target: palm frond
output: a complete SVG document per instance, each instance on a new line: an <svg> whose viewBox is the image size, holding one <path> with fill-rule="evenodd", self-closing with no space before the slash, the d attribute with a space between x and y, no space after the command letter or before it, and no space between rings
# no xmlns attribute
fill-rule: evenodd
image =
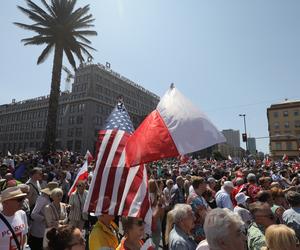
<svg viewBox="0 0 300 250"><path fill-rule="evenodd" d="M33 2L30 0L26 0L28 6L31 7L32 11L34 11L34 12L39 14L45 18L47 20L51 20L52 17L46 12L41 8Z"/></svg>
<svg viewBox="0 0 300 250"><path fill-rule="evenodd" d="M55 14L52 9L49 5L46 0L41 0L41 1L46 8L49 12L54 19L56 17Z"/></svg>
<svg viewBox="0 0 300 250"><path fill-rule="evenodd" d="M24 8L20 6L18 6L16 7L22 11L20 12L22 12L26 15L31 19L34 21L38 22L39 23L45 23L45 19L39 15L30 10Z"/></svg>
<svg viewBox="0 0 300 250"><path fill-rule="evenodd" d="M75 71L76 69L76 63L73 56L72 52L68 49L64 49L64 51L67 57L69 62L72 66Z"/></svg>
<svg viewBox="0 0 300 250"><path fill-rule="evenodd" d="M17 26L22 28L25 29L32 31L34 31L40 34L47 34L47 30L48 31L46 28L35 26L37 25L29 25L21 23L15 22L14 21L15 26L16 24Z"/></svg>
<svg viewBox="0 0 300 250"><path fill-rule="evenodd" d="M52 44L51 42L43 51L39 57L37 61L37 64L39 64L45 61L46 59L49 55L54 46L53 42Z"/></svg>

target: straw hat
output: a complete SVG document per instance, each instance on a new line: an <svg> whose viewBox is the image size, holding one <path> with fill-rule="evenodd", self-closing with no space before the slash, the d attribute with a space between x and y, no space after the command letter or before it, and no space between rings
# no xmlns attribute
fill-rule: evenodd
<svg viewBox="0 0 300 250"><path fill-rule="evenodd" d="M43 193L44 193L48 195L50 195L52 190L55 188L57 188L59 186L57 182L49 182L48 184L47 182L47 187L39 191Z"/></svg>
<svg viewBox="0 0 300 250"><path fill-rule="evenodd" d="M13 199L23 197L24 197L28 194L22 192L20 188L16 186L15 187L11 187L7 188L1 192L1 194L0 201L2 202Z"/></svg>

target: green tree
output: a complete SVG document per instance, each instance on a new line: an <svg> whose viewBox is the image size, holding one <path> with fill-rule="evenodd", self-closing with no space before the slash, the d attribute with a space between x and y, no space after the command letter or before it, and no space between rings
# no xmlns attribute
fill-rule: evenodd
<svg viewBox="0 0 300 250"><path fill-rule="evenodd" d="M85 36L97 35L97 32L89 29L94 26L92 14L89 14L89 5L75 9L76 0L52 0L50 4L48 0L40 0L43 6L42 8L32 1L26 0L27 8L17 6L21 11L29 17L34 23L30 25L16 22L14 24L37 34L35 36L20 40L26 45L47 45L38 58L37 65L44 61L54 49L54 55L52 71L51 89L50 93L46 132L43 145L43 152L55 151L55 147L57 120L58 107L60 92L60 86L63 56L64 52L71 66L76 70L76 64L74 55L78 58L80 62L84 62L83 54L92 58L89 50L96 50L90 46L91 42Z"/></svg>

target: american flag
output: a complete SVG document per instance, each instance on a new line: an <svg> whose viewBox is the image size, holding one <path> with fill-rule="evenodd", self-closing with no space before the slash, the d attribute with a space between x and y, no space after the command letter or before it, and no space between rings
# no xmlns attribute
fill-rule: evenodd
<svg viewBox="0 0 300 250"><path fill-rule="evenodd" d="M98 148L97 159L94 173L88 195L84 207L84 211L94 212L96 216L101 214L122 215L143 218L148 225L151 225L152 215L148 193L148 185L147 172L144 165L140 165L132 167L125 165L125 145L134 130L133 126L127 111L123 103L119 102L110 115L107 120L104 129L100 130L98 137Z"/></svg>

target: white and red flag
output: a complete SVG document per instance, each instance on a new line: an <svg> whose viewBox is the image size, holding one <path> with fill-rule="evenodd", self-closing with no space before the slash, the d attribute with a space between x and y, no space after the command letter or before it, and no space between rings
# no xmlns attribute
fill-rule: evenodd
<svg viewBox="0 0 300 250"><path fill-rule="evenodd" d="M97 159L94 172L89 191L84 207L84 212L94 212L96 216L103 214L119 215L143 218L148 225L151 225L152 215L148 193L148 183L146 167L142 164L134 167L125 166L125 146L134 129L131 121L123 103L119 102L110 115L106 122L105 128L99 131L98 140Z"/></svg>
<svg viewBox="0 0 300 250"><path fill-rule="evenodd" d="M131 166L154 161L165 158L183 155L203 149L218 143L226 141L225 137L217 129L207 117L206 115L197 108L174 87L172 85L159 103L155 111L149 114L139 127L129 139L126 146L126 161L127 165Z"/></svg>
<svg viewBox="0 0 300 250"><path fill-rule="evenodd" d="M69 197L73 192L75 192L78 181L82 180L83 181L87 180L88 178L88 164L87 159L79 170L75 179L72 186L69 191L68 194Z"/></svg>
<svg viewBox="0 0 300 250"><path fill-rule="evenodd" d="M282 158L282 161L288 161L288 155L284 154Z"/></svg>
<svg viewBox="0 0 300 250"><path fill-rule="evenodd" d="M84 159L88 161L88 164L90 164L94 159L92 155L89 150L87 150L86 154L84 158Z"/></svg>

